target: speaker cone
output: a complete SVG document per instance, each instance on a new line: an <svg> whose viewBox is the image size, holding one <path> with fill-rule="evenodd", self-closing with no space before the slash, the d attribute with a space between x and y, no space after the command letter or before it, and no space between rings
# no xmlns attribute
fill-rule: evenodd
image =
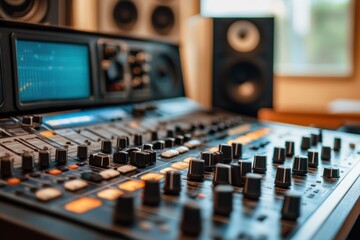
<svg viewBox="0 0 360 240"><path fill-rule="evenodd" d="M178 75L177 75L175 63L173 61L169 56L165 54L160 54L162 55L157 56L155 65L154 66L154 72L153 85L157 94L156 98L160 98L174 95L174 90L175 92L178 87L179 83Z"/></svg>
<svg viewBox="0 0 360 240"><path fill-rule="evenodd" d="M175 16L173 11L170 7L166 6L159 6L154 9L154 10L151 17L152 25L155 31L160 34L165 35L169 34L173 27L175 23Z"/></svg>
<svg viewBox="0 0 360 240"><path fill-rule="evenodd" d="M237 51L240 52L250 52L252 51L259 45L260 41L260 33L258 29L253 23L249 22L250 21L240 20L242 21L237 21L232 24L229 28L227 34L228 41L231 47Z"/></svg>
<svg viewBox="0 0 360 240"><path fill-rule="evenodd" d="M129 30L134 26L137 21L138 15L138 11L136 6L133 2L126 0L120 0L115 6L113 14L115 21L118 25L118 26L124 30Z"/></svg>
<svg viewBox="0 0 360 240"><path fill-rule="evenodd" d="M25 21L37 23L42 21L46 15L48 10L48 0L0 0L0 17L8 20L21 21Z"/></svg>

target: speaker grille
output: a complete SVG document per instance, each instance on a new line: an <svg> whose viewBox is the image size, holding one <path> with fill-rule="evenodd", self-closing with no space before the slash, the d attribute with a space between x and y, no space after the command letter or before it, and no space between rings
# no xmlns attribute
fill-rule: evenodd
<svg viewBox="0 0 360 240"><path fill-rule="evenodd" d="M47 13L49 5L48 0L0 0L0 17L7 20L19 21L23 21L37 23L42 22L45 17Z"/></svg>
<svg viewBox="0 0 360 240"><path fill-rule="evenodd" d="M175 23L175 16L173 11L170 7L166 6L157 6L154 10L152 14L151 19L152 25L155 31L160 34L165 35L169 34L173 28Z"/></svg>
<svg viewBox="0 0 360 240"><path fill-rule="evenodd" d="M115 5L113 15L115 21L121 29L126 30L131 30L134 26L136 24L138 17L138 11L136 6L133 2L126 0L121 0Z"/></svg>

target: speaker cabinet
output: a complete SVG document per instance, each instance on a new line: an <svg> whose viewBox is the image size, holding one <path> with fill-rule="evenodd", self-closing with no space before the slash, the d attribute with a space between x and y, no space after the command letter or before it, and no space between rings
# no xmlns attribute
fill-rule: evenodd
<svg viewBox="0 0 360 240"><path fill-rule="evenodd" d="M179 0L102 0L98 2L98 30L104 32L114 34L119 34L132 37L150 39L156 39L173 43L179 43L179 19L180 15L179 10Z"/></svg>
<svg viewBox="0 0 360 240"><path fill-rule="evenodd" d="M39 23L55 25L65 25L67 22L66 16L66 12L67 0L0 0L0 18L7 20L24 22Z"/></svg>
<svg viewBox="0 0 360 240"><path fill-rule="evenodd" d="M256 116L258 109L266 107L272 107L273 97L273 63L274 29L274 17L241 18L206 18L199 16L195 16L187 21L188 28L191 29L185 42L186 69L185 76L187 84L191 85L190 97L207 107L216 107L248 115Z"/></svg>

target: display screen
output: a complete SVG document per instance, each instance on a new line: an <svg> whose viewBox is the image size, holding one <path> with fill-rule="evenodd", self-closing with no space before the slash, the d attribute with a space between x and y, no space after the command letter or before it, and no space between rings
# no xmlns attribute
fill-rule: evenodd
<svg viewBox="0 0 360 240"><path fill-rule="evenodd" d="M60 43L37 41L23 40L17 39L15 43L16 45L16 52L18 83L19 101L23 103L41 101L63 100L74 99L82 99L89 98L91 94L91 88L90 65L88 44L76 44Z"/></svg>

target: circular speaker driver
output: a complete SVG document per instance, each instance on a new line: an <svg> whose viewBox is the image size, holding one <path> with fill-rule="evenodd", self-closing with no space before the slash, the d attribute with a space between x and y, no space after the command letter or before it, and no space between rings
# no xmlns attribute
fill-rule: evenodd
<svg viewBox="0 0 360 240"><path fill-rule="evenodd" d="M154 65L154 85L155 91L158 95L155 97L161 98L174 94L174 90L175 92L178 86L179 82L179 80L177 74L175 65L173 61L169 56L165 54L162 54L157 57L157 61Z"/></svg>
<svg viewBox="0 0 360 240"><path fill-rule="evenodd" d="M128 0L121 0L115 5L113 15L115 21L118 25L118 26L124 30L129 30L134 26L137 21L138 15L138 11L136 5L132 2Z"/></svg>
<svg viewBox="0 0 360 240"><path fill-rule="evenodd" d="M48 10L48 0L0 0L0 18L8 20L28 22L38 23L42 21L46 15Z"/></svg>
<svg viewBox="0 0 360 240"><path fill-rule="evenodd" d="M160 34L165 35L169 34L173 27L175 23L175 16L173 11L170 7L166 6L159 6L154 9L154 10L151 17L152 25L155 31Z"/></svg>
<svg viewBox="0 0 360 240"><path fill-rule="evenodd" d="M239 52L248 52L252 51L259 45L260 39L260 33L258 29L254 24L250 22L245 20L241 20L241 21L234 22L229 28L227 32L227 38L229 43L232 48Z"/></svg>

